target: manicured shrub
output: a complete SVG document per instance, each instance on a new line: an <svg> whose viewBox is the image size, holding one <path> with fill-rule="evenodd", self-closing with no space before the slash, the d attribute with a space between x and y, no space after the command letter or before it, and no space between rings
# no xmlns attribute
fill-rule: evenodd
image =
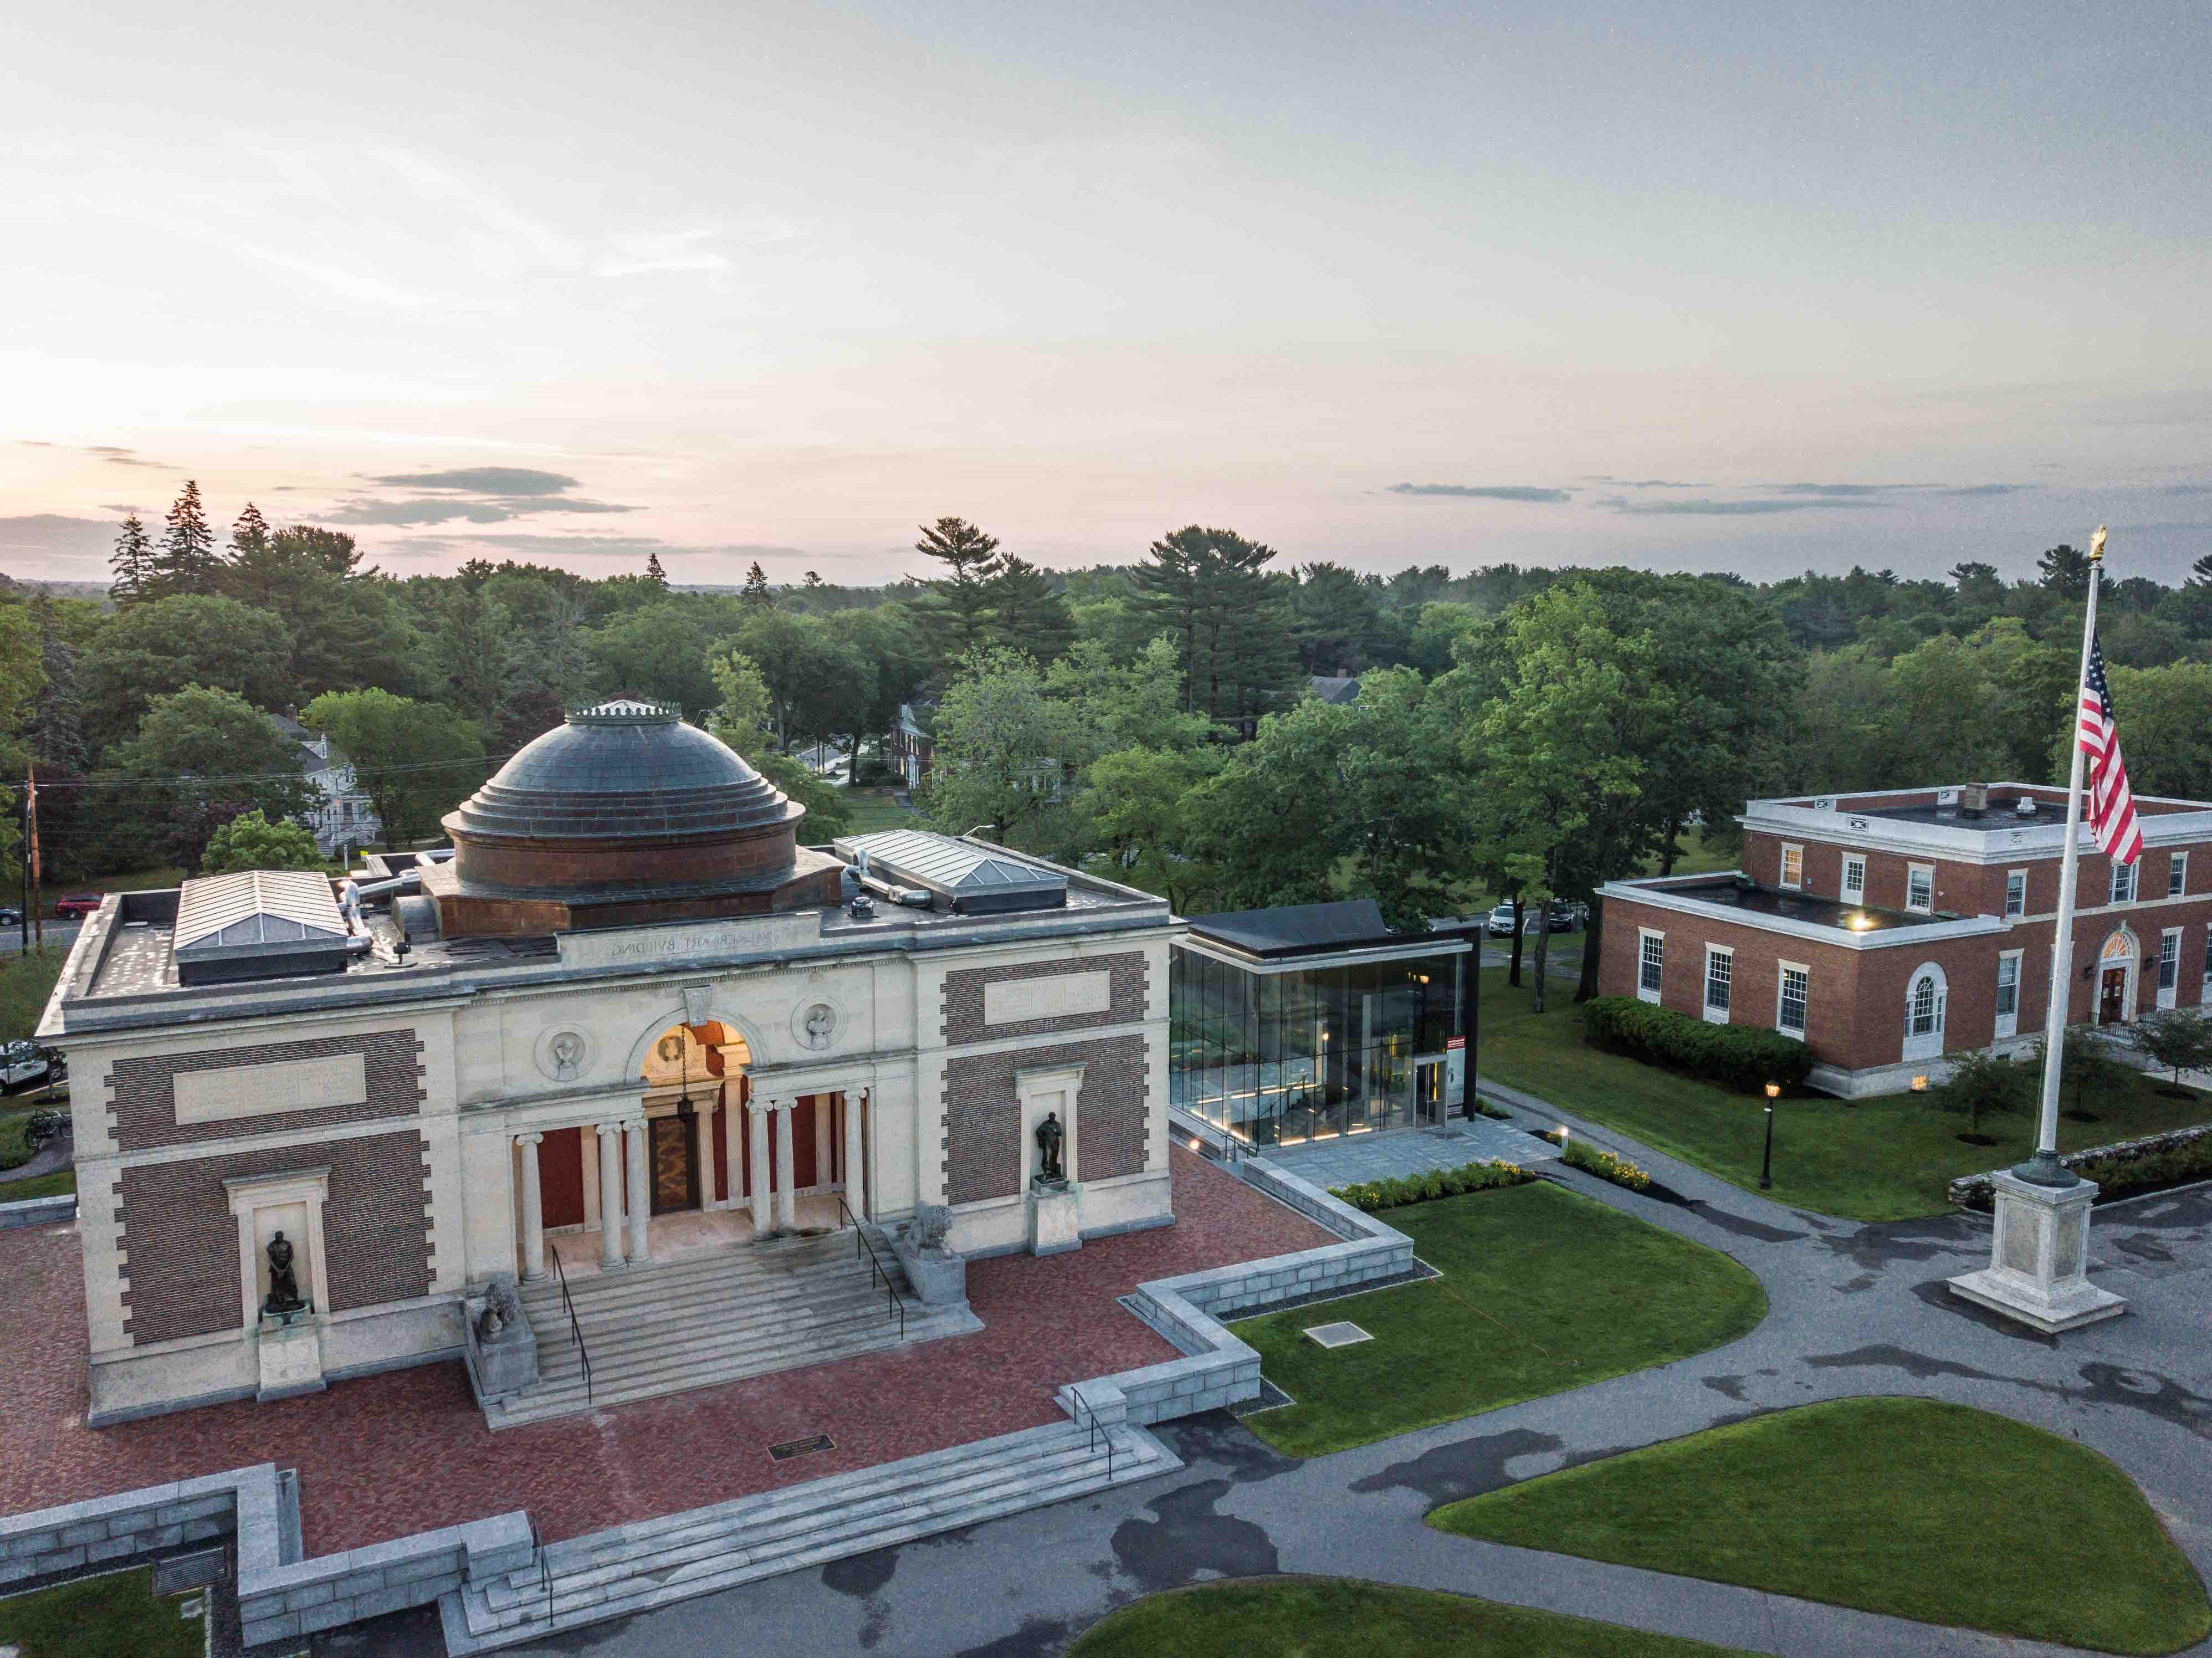
<svg viewBox="0 0 2212 1658"><path fill-rule="evenodd" d="M1565 1130L1553 1130L1539 1137L1561 1148L1561 1160L1569 1165L1632 1191L1642 1192L1649 1187L1652 1181L1647 1173L1619 1155L1567 1134Z"/></svg>
<svg viewBox="0 0 2212 1658"><path fill-rule="evenodd" d="M1431 1170L1420 1174L1331 1188L1331 1194L1365 1212L1476 1192L1506 1187L1532 1181L1539 1177L1518 1165L1502 1161L1477 1161L1447 1170Z"/></svg>
<svg viewBox="0 0 2212 1658"><path fill-rule="evenodd" d="M1814 1060L1805 1042L1775 1031L1745 1026L1713 1024L1630 997L1599 997L1583 1005L1584 1036L1593 1046L1646 1061L1664 1064L1703 1079L1753 1093L1771 1082L1792 1088L1802 1085Z"/></svg>
<svg viewBox="0 0 2212 1658"><path fill-rule="evenodd" d="M2204 1137L2172 1149L2127 1158L2104 1157L2085 1158L2070 1165L2077 1174L2099 1184L2105 1197L2139 1189L2166 1186L2212 1177L2212 1137Z"/></svg>

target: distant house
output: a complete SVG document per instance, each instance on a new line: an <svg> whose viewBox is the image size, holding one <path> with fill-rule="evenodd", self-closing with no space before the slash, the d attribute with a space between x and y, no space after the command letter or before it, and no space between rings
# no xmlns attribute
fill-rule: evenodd
<svg viewBox="0 0 2212 1658"><path fill-rule="evenodd" d="M317 792L315 801L300 818L313 832L319 849L327 856L343 847L352 851L380 836L382 825L369 796L359 787L352 763L343 753L333 749L326 734L306 726L289 714L270 714L268 719L293 745L302 770Z"/></svg>
<svg viewBox="0 0 2212 1658"><path fill-rule="evenodd" d="M899 707L896 726L890 735L890 762L901 772L907 788L916 791L927 781L933 763L933 740L927 723L934 708L927 702L902 702Z"/></svg>
<svg viewBox="0 0 2212 1658"><path fill-rule="evenodd" d="M1342 677L1317 675L1310 677L1310 684L1312 695L1325 703L1341 706L1352 703L1359 693L1360 681L1357 676Z"/></svg>

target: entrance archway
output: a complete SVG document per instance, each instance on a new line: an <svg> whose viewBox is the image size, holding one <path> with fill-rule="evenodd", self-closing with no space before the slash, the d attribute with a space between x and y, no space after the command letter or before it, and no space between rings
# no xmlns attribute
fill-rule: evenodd
<svg viewBox="0 0 2212 1658"><path fill-rule="evenodd" d="M743 1035L717 1020L697 1024L672 1023L645 1046L639 1073L646 1123L648 1213L653 1217L727 1208L742 1201L744 1189L741 1176L742 1112L746 1095L744 1072L751 1055Z"/></svg>
<svg viewBox="0 0 2212 1658"><path fill-rule="evenodd" d="M2141 945L2130 930L2123 926L2110 935L2100 950L2097 966L2094 1022L2100 1026L2128 1022L2134 1017Z"/></svg>

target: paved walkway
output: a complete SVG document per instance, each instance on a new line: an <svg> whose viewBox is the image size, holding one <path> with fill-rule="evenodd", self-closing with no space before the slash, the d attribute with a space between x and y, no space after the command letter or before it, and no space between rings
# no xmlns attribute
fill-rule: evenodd
<svg viewBox="0 0 2212 1658"><path fill-rule="evenodd" d="M1627 1150L1661 1184L1634 1196L1553 1163L1549 1176L1655 1224L1731 1254L1763 1281L1771 1315L1750 1336L1705 1355L1304 1463L1275 1454L1227 1416L1204 1417L1161 1430L1189 1466L1162 1480L746 1587L529 1650L642 1658L736 1649L776 1653L874 1652L907 1658L1045 1658L1103 1614L1141 1594L1208 1579L1281 1571L1332 1574L1443 1588L1802 1658L2056 1655L2063 1649L1951 1631L1708 1582L1444 1536L1421 1523L1434 1505L1769 1409L1858 1394L1907 1394L1953 1400L2052 1429L2112 1456L2141 1485L2201 1573L2212 1565L2212 1353L2203 1310L2212 1284L2212 1189L2148 1199L2100 1212L2092 1236L2099 1279L2132 1298L2130 1315L2058 1339L2033 1335L1948 1296L1943 1279L1987 1260L1988 1221L1964 1215L1880 1225L1845 1222L1780 1207L1585 1123L1576 1127L1601 1143ZM1542 1121L1577 1120L1545 1107Z"/></svg>
<svg viewBox="0 0 2212 1658"><path fill-rule="evenodd" d="M1477 1117L1431 1128L1382 1133L1331 1139L1307 1145L1271 1148L1262 1154L1271 1162L1323 1188L1459 1167L1474 1161L1508 1161L1528 1166L1559 1157L1557 1149L1522 1129L1492 1120Z"/></svg>

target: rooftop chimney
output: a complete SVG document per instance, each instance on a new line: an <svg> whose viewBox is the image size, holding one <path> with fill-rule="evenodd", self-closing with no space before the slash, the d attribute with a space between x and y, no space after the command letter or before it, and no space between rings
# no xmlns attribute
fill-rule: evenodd
<svg viewBox="0 0 2212 1658"><path fill-rule="evenodd" d="M1985 812L1988 804L1988 787L1984 783L1962 786L1959 793L1959 804L1965 815L1972 817L1979 817Z"/></svg>

